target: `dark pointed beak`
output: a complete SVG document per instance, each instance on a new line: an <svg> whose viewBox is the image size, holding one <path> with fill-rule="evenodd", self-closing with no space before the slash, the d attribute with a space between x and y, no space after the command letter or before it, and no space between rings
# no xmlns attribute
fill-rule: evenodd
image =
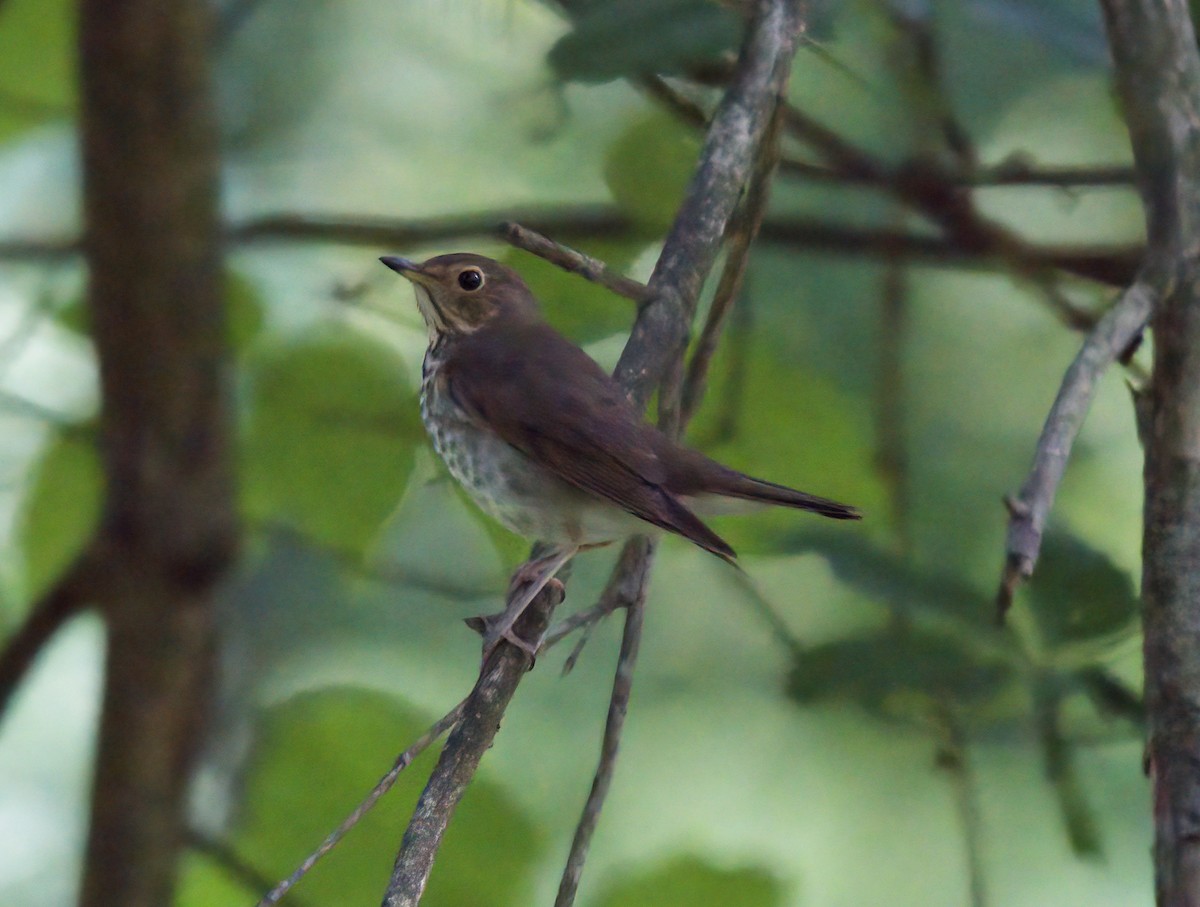
<svg viewBox="0 0 1200 907"><path fill-rule="evenodd" d="M405 258L394 256L381 256L379 260L386 266L392 270L411 280L417 279L417 276L421 274L421 269L419 264Z"/></svg>

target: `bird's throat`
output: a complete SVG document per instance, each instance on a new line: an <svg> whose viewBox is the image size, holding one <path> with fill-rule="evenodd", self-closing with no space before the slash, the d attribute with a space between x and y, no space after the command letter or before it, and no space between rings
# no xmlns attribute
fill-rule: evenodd
<svg viewBox="0 0 1200 907"><path fill-rule="evenodd" d="M441 334L447 333L449 329L449 323L444 314L437 305L428 289L422 285L414 283L415 294L419 311L425 321L432 339Z"/></svg>

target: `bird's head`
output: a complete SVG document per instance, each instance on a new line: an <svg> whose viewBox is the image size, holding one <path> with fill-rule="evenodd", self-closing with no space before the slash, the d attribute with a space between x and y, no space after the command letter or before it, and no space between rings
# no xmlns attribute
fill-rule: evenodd
<svg viewBox="0 0 1200 907"><path fill-rule="evenodd" d="M422 263L392 256L383 256L379 261L414 283L418 306L431 334L462 335L472 333L497 318L538 318L538 308L532 293L518 274L507 266L483 256L467 253L455 253L433 257Z"/></svg>

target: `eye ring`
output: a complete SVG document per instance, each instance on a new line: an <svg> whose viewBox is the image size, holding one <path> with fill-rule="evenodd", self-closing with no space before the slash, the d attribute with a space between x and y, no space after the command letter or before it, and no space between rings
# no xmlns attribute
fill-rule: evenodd
<svg viewBox="0 0 1200 907"><path fill-rule="evenodd" d="M471 292L479 289L484 283L484 276L481 270L477 268L466 268L458 274L457 281L459 286L463 291Z"/></svg>

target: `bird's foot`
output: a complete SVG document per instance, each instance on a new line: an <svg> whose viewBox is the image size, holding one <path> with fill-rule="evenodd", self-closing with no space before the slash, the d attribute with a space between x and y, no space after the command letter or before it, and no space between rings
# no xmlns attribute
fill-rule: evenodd
<svg viewBox="0 0 1200 907"><path fill-rule="evenodd" d="M483 634L483 661L487 660L502 640L507 641L530 656L532 667L545 636L541 634L536 641L530 641L520 636L514 628L516 623L527 607L538 594L548 589L560 602L565 595L565 585L555 577L546 578L544 569L527 570L531 566L527 563L514 576L507 597L510 603L503 612L477 618L469 623ZM530 587L523 595L518 595L519 590L526 585Z"/></svg>

